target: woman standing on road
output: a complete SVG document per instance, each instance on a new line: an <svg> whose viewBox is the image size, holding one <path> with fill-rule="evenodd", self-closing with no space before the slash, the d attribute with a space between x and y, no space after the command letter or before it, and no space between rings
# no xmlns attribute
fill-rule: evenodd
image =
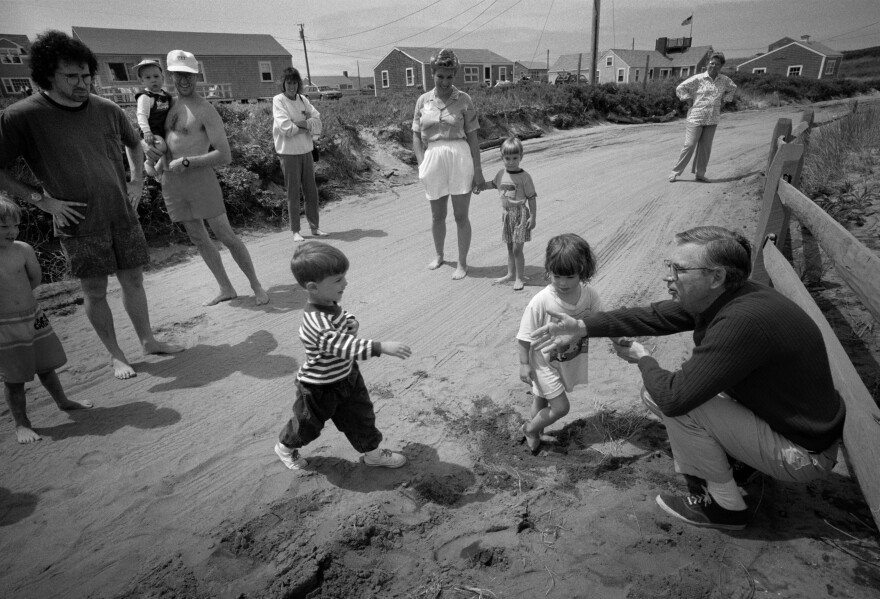
<svg viewBox="0 0 880 599"><path fill-rule="evenodd" d="M313 143L312 138L320 135L322 126L319 113L301 92L302 80L297 68L289 67L283 71L281 88L283 92L273 97L273 137L276 151L279 157L287 191L290 226L295 241L304 241L300 231L300 195L305 196L306 216L313 236L326 236L319 228L318 193L314 175L314 163L312 155Z"/></svg>
<svg viewBox="0 0 880 599"><path fill-rule="evenodd" d="M430 203L432 219L432 233L436 255L435 259L428 265L428 269L438 269L444 262L444 249L448 200L451 195L454 217L457 228L458 264L452 278L458 281L468 274L467 256L471 240L471 227L468 215L471 192L484 184L477 133L479 127L475 107L470 96L456 88L452 83L459 66L459 61L451 49L441 49L430 61L435 88L422 95L416 103L412 127L413 133L413 147L419 166L419 177L425 188L426 196Z"/></svg>
<svg viewBox="0 0 880 599"><path fill-rule="evenodd" d="M708 182L705 176L714 136L720 117L720 108L723 101L732 101L737 87L727 76L719 74L725 60L723 53L716 52L711 54L706 72L695 75L682 82L676 89L677 97L689 102L685 141L678 160L669 176L669 181L674 182L683 172L696 149L693 170L697 181Z"/></svg>

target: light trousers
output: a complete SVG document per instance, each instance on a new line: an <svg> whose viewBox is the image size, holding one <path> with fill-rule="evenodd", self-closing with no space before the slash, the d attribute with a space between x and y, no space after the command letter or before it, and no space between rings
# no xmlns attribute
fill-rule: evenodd
<svg viewBox="0 0 880 599"><path fill-rule="evenodd" d="M718 125L699 125L687 123L686 127L684 144L677 162L672 171L679 175L683 173L692 156L696 153L692 170L698 176L704 176L710 158L713 140Z"/></svg>
<svg viewBox="0 0 880 599"><path fill-rule="evenodd" d="M305 198L305 207L306 217L312 232L319 228L318 192L314 174L314 163L311 152L296 155L278 154L287 190L287 200L289 212L290 230L294 232L300 232L300 194Z"/></svg>
<svg viewBox="0 0 880 599"><path fill-rule="evenodd" d="M794 482L804 482L828 476L837 461L839 441L822 452L810 452L776 432L753 412L723 392L683 416L665 417L644 387L641 393L643 403L655 414L660 417L666 428L673 454L676 472L701 477L710 482L723 483L730 481L733 477L728 455L778 480Z"/></svg>

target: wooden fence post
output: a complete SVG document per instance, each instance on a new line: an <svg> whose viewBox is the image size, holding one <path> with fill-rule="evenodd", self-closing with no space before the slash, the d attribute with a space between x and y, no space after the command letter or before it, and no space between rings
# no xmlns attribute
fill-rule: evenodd
<svg viewBox="0 0 880 599"><path fill-rule="evenodd" d="M802 247L801 259L798 265L798 272L805 285L816 285L821 281L822 271L822 263L820 246L808 228L801 223L800 228ZM810 140L815 118L815 114L813 108L806 108L802 116L802 123L806 123L807 127L800 137L800 141L804 147L804 155L795 174L791 183L794 187L799 187L800 180L803 170L803 164L809 151Z"/></svg>
<svg viewBox="0 0 880 599"><path fill-rule="evenodd" d="M776 154L778 146L778 137L783 136L787 142L792 130L792 123L790 119L782 118L776 122L771 139L770 149L765 170L765 175L768 173Z"/></svg>
<svg viewBox="0 0 880 599"><path fill-rule="evenodd" d="M785 174L793 175L803 154L803 146L799 144L785 144L780 146L765 176L765 183L759 219L753 249L753 259L751 279L764 284L769 284L770 280L763 263L763 245L767 235L774 234L777 238L776 247L783 247L788 237L789 217L790 211L780 201L777 191L781 177Z"/></svg>

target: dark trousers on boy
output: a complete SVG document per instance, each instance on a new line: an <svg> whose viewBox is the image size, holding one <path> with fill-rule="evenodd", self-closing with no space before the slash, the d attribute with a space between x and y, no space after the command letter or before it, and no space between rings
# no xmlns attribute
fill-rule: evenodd
<svg viewBox="0 0 880 599"><path fill-rule="evenodd" d="M376 428L374 407L356 361L346 379L324 385L309 384L296 381L296 396L293 406L293 416L286 424L279 437L280 442L288 448L295 449L305 446L318 438L323 427L327 420L331 420L339 431L345 435L353 447L360 453L366 453L378 448L383 438L381 432Z"/></svg>

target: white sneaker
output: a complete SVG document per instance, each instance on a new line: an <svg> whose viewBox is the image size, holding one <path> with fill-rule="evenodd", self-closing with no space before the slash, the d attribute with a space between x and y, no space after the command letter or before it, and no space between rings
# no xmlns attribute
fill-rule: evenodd
<svg viewBox="0 0 880 599"><path fill-rule="evenodd" d="M304 468L308 465L308 461L304 458L300 457L297 449L289 449L278 441L274 448L275 452L284 465L289 469L294 470L299 470Z"/></svg>
<svg viewBox="0 0 880 599"><path fill-rule="evenodd" d="M393 452L387 449L378 449L364 454L360 460L365 464L374 467L397 468L404 466L407 462L407 458L403 455L399 453Z"/></svg>

